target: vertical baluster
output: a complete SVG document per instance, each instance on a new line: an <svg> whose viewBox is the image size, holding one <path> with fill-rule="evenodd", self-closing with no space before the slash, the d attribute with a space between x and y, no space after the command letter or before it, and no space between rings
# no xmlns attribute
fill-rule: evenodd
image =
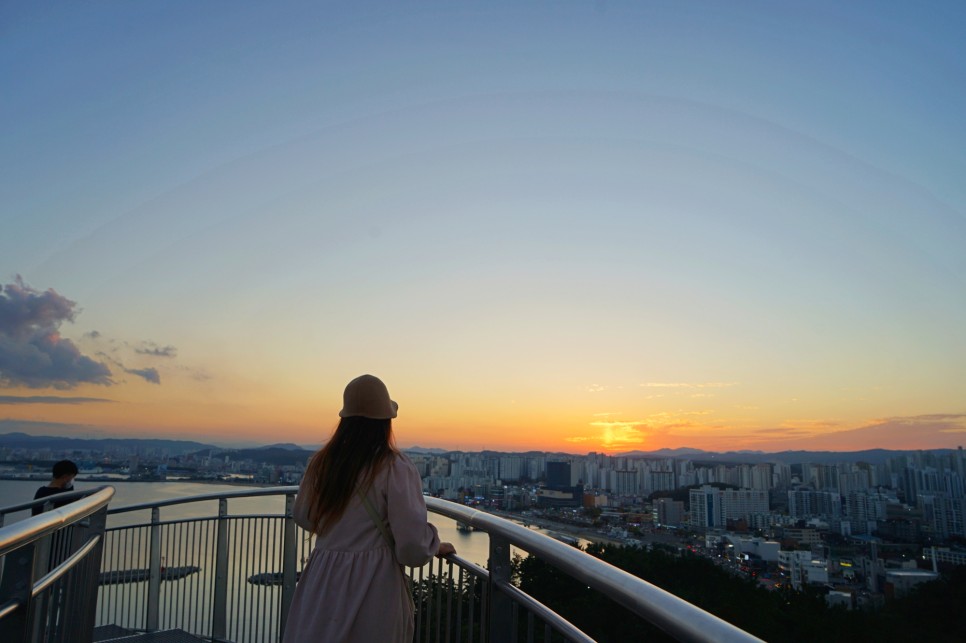
<svg viewBox="0 0 966 643"><path fill-rule="evenodd" d="M488 627L491 637L500 641L509 641L511 637L512 622L511 617L512 601L509 596L499 589L499 585L510 581L510 544L505 538L492 534L490 536L489 561L488 614Z"/></svg>
<svg viewBox="0 0 966 643"><path fill-rule="evenodd" d="M150 553L147 610L146 617L146 629L157 632L159 624L159 612L161 569L161 532L159 508L154 506L151 511L150 544Z"/></svg>
<svg viewBox="0 0 966 643"><path fill-rule="evenodd" d="M512 603L511 617L512 625L511 639L511 643L517 643L518 639L519 611L519 606L514 600Z"/></svg>
<svg viewBox="0 0 966 643"><path fill-rule="evenodd" d="M139 614L143 612L135 609L131 602L131 598L133 591L126 584L118 584L117 589L118 598L115 611L115 618L112 622L127 628L131 622L132 615L136 610ZM125 537L119 549L118 560L118 571L122 571L127 568L127 559L136 546L137 538L137 529L125 530ZM124 625L121 624L123 619Z"/></svg>
<svg viewBox="0 0 966 643"><path fill-rule="evenodd" d="M82 535L85 542L92 538L100 537L100 541L87 556L86 567L86 572L79 575L81 580L84 584L86 591L85 599L87 603L83 607L83 618L84 622L82 631L92 633L96 621L97 605L99 586L99 572L104 550L104 541L106 526L107 507L106 505L88 519ZM78 547L83 543L79 540Z"/></svg>
<svg viewBox="0 0 966 643"><path fill-rule="evenodd" d="M487 627L489 615L489 601L491 584L489 579L480 579L480 612L479 623L480 639L481 643L488 641L487 636Z"/></svg>
<svg viewBox="0 0 966 643"><path fill-rule="evenodd" d="M228 567L228 532L227 499L221 498L219 504L216 540L215 582L212 611L212 638L225 640L227 633L226 622Z"/></svg>
<svg viewBox="0 0 966 643"><path fill-rule="evenodd" d="M38 640L47 624L51 594L60 587L59 581L51 588L36 597L30 599L31 604L30 627L32 640ZM33 566L33 578L37 579L45 575L50 569L57 550L55 541L58 531L41 539L37 542ZM49 502L45 507L46 512L48 508Z"/></svg>
<svg viewBox="0 0 966 643"><path fill-rule="evenodd" d="M209 520L206 523L206 532L205 536L208 565L203 597L211 597L215 594L214 589L216 581L216 567L217 563L216 544L217 522ZM206 631L211 638L215 638L214 629L214 606L210 601L206 601L205 605L206 617Z"/></svg>
<svg viewBox="0 0 966 643"><path fill-rule="evenodd" d="M236 519L231 522L231 534L230 539L233 564L231 566L231 572L229 576L229 594L230 608L229 631L233 634L231 640L238 642L240 630L239 619L239 596L238 579L242 571L243 553L239 550L240 532L244 524L244 519Z"/></svg>
<svg viewBox="0 0 966 643"><path fill-rule="evenodd" d="M258 568L257 562L261 557L262 542L260 536L262 518L253 518L249 521L248 536L249 540L241 550L249 552L247 567L244 574L238 581L248 595L248 632L249 640L256 638L255 627L255 586L247 581Z"/></svg>
<svg viewBox="0 0 966 643"><path fill-rule="evenodd" d="M143 629L143 620L145 613L143 606L139 599L135 602L141 583L123 586L122 593L124 600L120 608L125 618L125 627ZM141 549L141 528L135 528L131 530L127 549L122 550L122 570L130 569L129 560L136 556L140 565L142 556Z"/></svg>
<svg viewBox="0 0 966 643"><path fill-rule="evenodd" d="M133 617L139 617L144 611L136 609L132 602L133 589L124 584L118 584L117 589L118 597L116 605L115 618L112 622L125 627L129 627ZM127 561L137 542L137 529L125 530L125 538L120 544L117 564L119 572L128 568Z"/></svg>
<svg viewBox="0 0 966 643"><path fill-rule="evenodd" d="M284 633L288 612L294 593L296 582L296 573L297 565L300 565L297 554L296 527L293 516L295 494L287 494L285 500L285 512L283 532L282 588L279 607L279 626L278 635L280 640Z"/></svg>
<svg viewBox="0 0 966 643"><path fill-rule="evenodd" d="M163 603L164 607L159 614L159 623L163 629L170 629L171 625L173 606L173 592L171 583L163 584L163 577L168 571L175 559L176 551L176 545L177 525L168 525L163 526L162 569L162 586L164 598Z"/></svg>
<svg viewBox="0 0 966 643"><path fill-rule="evenodd" d="M462 614L464 602L464 584L465 572L462 567L458 567L459 573L457 588L456 605L456 626L455 624L456 640L458 641L462 640Z"/></svg>
<svg viewBox="0 0 966 643"><path fill-rule="evenodd" d="M474 575L470 574L468 575L469 587L469 604L468 621L469 643L473 643L474 637L474 628L476 593L476 579Z"/></svg>
<svg viewBox="0 0 966 643"><path fill-rule="evenodd" d="M195 626L193 597L198 573L186 575L182 596L182 629L192 633L198 632ZM185 559L183 564L191 566L196 562L197 550L195 539L196 522L187 522L185 526Z"/></svg>
<svg viewBox="0 0 966 643"><path fill-rule="evenodd" d="M281 541L279 537L279 530L284 519L275 518L271 520L271 541L269 549L270 554L269 558L270 562L267 566L272 573L280 569L282 564L281 545ZM280 621L281 615L279 611L281 602L280 594L281 596L280 586L277 593L273 585L272 591L278 595L279 599L275 607L274 617L271 624L266 628L266 633L271 632L279 633L281 626Z"/></svg>
<svg viewBox="0 0 966 643"><path fill-rule="evenodd" d="M442 598L444 586L443 565L443 560L439 558L434 559L437 569L436 586L435 590L436 594L436 605L435 609L436 617L436 624L434 641L440 641L441 636L442 618Z"/></svg>
<svg viewBox="0 0 966 643"><path fill-rule="evenodd" d="M162 583L163 577L174 564L176 560L178 525L176 523L163 526L164 543L162 561ZM172 626L172 620L174 608L173 601L175 592L171 582L162 585L164 597L164 608L159 616L159 621L162 625L163 629L170 629Z"/></svg>
<svg viewBox="0 0 966 643"><path fill-rule="evenodd" d="M453 576L453 571L454 567L452 561L447 561L447 598L445 634L445 639L446 643L449 643L451 635L452 618L453 598L454 585Z"/></svg>
<svg viewBox="0 0 966 643"><path fill-rule="evenodd" d="M424 614L422 619L424 630L424 643L430 643L430 637L432 630L432 625L433 611L432 607L435 583L432 558L428 565L420 569L428 569L426 582L422 583L423 587L423 597L422 601Z"/></svg>
<svg viewBox="0 0 966 643"><path fill-rule="evenodd" d="M415 633L414 640L419 640L422 631L423 613L424 611L422 607L424 588L424 568L421 567L413 571L418 575L418 579L415 584L413 593L415 612Z"/></svg>
<svg viewBox="0 0 966 643"><path fill-rule="evenodd" d="M188 596L193 575L189 573L184 577L183 581L179 581L177 587L181 590L177 592L179 599L178 627L186 631L191 629L187 619L187 612L189 603ZM180 544L179 551L179 566L184 567L188 567L189 560L188 551L188 541L190 522L182 522L179 526L179 540Z"/></svg>

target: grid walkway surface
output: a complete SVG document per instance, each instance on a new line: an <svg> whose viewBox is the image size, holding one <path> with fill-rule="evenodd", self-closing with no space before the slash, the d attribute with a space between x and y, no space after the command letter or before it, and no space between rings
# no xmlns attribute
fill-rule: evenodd
<svg viewBox="0 0 966 643"><path fill-rule="evenodd" d="M114 625L106 625L95 628L93 641L97 643L204 643L204 639L199 638L180 629L174 629L165 631L140 633Z"/></svg>

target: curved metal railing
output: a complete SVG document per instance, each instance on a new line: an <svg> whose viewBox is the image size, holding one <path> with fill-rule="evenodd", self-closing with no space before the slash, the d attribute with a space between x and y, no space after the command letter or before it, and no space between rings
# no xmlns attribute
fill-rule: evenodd
<svg viewBox="0 0 966 643"><path fill-rule="evenodd" d="M426 498L427 506L431 512L454 519L489 534L491 581L500 591L511 597L515 588L510 583L509 575L497 575L504 566L509 567L509 546L517 547L543 560L625 607L638 616L658 627L679 641L707 643L718 642L745 642L759 640L746 632L678 597L620 569L559 541L496 516L454 503L435 498ZM507 640L512 629L506 628ZM506 560L496 560L497 556Z"/></svg>
<svg viewBox="0 0 966 643"><path fill-rule="evenodd" d="M229 491L109 509L97 620L100 625L122 626L134 632L179 628L210 640L241 642L280 640L297 577L313 546L314 537L296 526L291 516L297 486ZM416 604L416 641L467 641L556 640L588 642L593 640L570 622L512 584L510 579L511 547L518 548L554 566L681 641L698 642L759 640L726 622L646 582L570 546L495 516L437 498L426 498L431 514L463 523L489 536L488 570L455 554L409 571ZM273 512L231 513L228 504L274 497L285 500ZM205 502L218 502L217 513L192 511L186 509ZM145 511L150 517L138 518Z"/></svg>
<svg viewBox="0 0 966 643"><path fill-rule="evenodd" d="M100 567L107 505L115 493L111 486L90 490L59 494L56 503L63 506L0 528L0 601L0 640L13 642L28 641L91 641L96 603L97 574ZM4 508L2 515L51 504L49 498Z"/></svg>

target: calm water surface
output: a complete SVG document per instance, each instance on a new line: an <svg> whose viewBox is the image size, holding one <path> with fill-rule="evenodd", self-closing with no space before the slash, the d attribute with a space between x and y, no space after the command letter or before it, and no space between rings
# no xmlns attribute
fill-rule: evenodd
<svg viewBox="0 0 966 643"><path fill-rule="evenodd" d="M244 491L255 487L235 485L172 481L164 482L141 482L113 481L109 483L78 480L74 485L77 490L90 489L109 484L115 488L115 496L110 505L111 509L144 503L226 491ZM482 533L457 531L455 521L430 513L430 521L436 525L442 540L451 542L456 546L458 554L469 561L485 566L488 555L488 537ZM284 514L284 496L274 497L235 499L229 501L229 511L233 514ZM163 521L217 516L218 501L205 501L162 508L161 517ZM14 505L32 499L35 491L45 483L37 481L18 481L0 480L0 506ZM150 521L150 511L114 515L109 517L108 526L112 527L144 523ZM5 525L29 516L29 512L19 512L7 516Z"/></svg>

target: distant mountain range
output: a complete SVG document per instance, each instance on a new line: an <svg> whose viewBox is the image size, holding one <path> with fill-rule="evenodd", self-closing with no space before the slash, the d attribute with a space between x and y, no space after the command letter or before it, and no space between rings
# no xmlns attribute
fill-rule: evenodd
<svg viewBox="0 0 966 643"><path fill-rule="evenodd" d="M95 438L91 439L53 436L34 436L18 432L0 434L0 447L9 448L49 449L53 451L90 450L102 451L119 448L152 450L165 449L172 456L195 454L200 456L224 454L236 459L249 459L278 464L305 463L319 446L301 446L291 443L277 443L259 447L229 448L186 440L125 438ZM614 455L626 457L653 458L684 458L707 463L760 463L777 462L789 464L803 463L830 464L849 462L883 463L894 457L916 453L918 451L877 449L848 452L814 451L787 451L772 453L753 451L712 452L691 448L678 448L649 451L635 450ZM445 449L414 446L403 450L410 453L437 455L448 453ZM935 449L926 451L937 454L952 453L954 449Z"/></svg>
<svg viewBox="0 0 966 643"><path fill-rule="evenodd" d="M206 449L219 449L212 445L193 441L160 439L118 438L80 438L49 436L35 436L21 433L0 434L0 447L15 448L42 449L46 448L57 451L72 450L97 450L101 451L120 448L152 450L157 449L165 449L172 455L179 455L196 452Z"/></svg>
<svg viewBox="0 0 966 643"><path fill-rule="evenodd" d="M412 447L401 449L409 453L432 454L438 455L450 452L448 450L436 448L429 448L417 446Z"/></svg>
<svg viewBox="0 0 966 643"><path fill-rule="evenodd" d="M279 443L275 444L258 447L257 449L267 450L268 449L276 449L289 450L300 451L309 449L309 447L305 447L297 445L293 443Z"/></svg>

